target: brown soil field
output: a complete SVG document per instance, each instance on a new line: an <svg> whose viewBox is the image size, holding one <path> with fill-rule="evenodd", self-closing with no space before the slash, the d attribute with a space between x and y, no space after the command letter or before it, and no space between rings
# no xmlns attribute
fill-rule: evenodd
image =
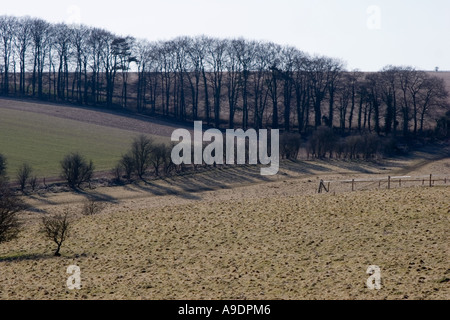
<svg viewBox="0 0 450 320"><path fill-rule="evenodd" d="M450 299L449 235L450 223L449 181L430 188L416 185L392 189L362 186L352 193L347 187L331 186L331 193L317 194L318 180L335 180L357 178L373 178L398 174L418 175L434 173L450 177L450 159L447 147L378 163L327 161L283 162L280 173L273 177L260 177L258 167L221 168L201 173L111 188L100 188L74 193L48 193L26 197L31 209L20 216L25 225L18 239L0 245L0 299L296 299ZM39 233L41 216L61 211L68 206L72 210L74 222L69 238L62 248L62 257L52 257L54 246ZM87 195L105 202L105 210L94 216L82 216L80 212ZM382 289L368 290L366 268L375 264L381 268ZM81 270L81 290L69 290L66 286L68 265L78 265Z"/></svg>

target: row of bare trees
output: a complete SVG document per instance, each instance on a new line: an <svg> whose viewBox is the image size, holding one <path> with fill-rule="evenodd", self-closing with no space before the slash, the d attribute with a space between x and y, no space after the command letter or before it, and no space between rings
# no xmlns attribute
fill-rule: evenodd
<svg viewBox="0 0 450 320"><path fill-rule="evenodd" d="M343 132L355 130L389 134L393 133L416 134L434 124L439 109L448 108L447 94L443 80L415 68L389 66L377 73L365 73L347 70L341 60L320 56L311 56L293 47L242 39L218 39L204 36L196 37L181 37L168 41L153 42L118 36L106 30L77 25L52 24L39 19L2 16L0 20L1 91L3 95L25 96L90 105L118 106L139 112L165 116L181 120L204 120L209 126L255 128L269 127L304 133L311 127L327 126L340 128Z"/></svg>

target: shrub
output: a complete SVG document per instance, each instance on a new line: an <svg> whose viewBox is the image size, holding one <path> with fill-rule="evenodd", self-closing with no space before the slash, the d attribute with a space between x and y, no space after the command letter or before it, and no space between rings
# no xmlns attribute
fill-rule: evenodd
<svg viewBox="0 0 450 320"><path fill-rule="evenodd" d="M132 144L131 155L134 161L134 168L138 176L142 179L145 174L148 170L151 164L151 159L154 148L153 140L150 139L144 135L140 135L139 137L135 138Z"/></svg>
<svg viewBox="0 0 450 320"><path fill-rule="evenodd" d="M384 155L391 156L395 155L399 153L398 143L396 139L392 137L385 137L382 142L381 140L381 145L380 147L383 154Z"/></svg>
<svg viewBox="0 0 450 320"><path fill-rule="evenodd" d="M85 215L94 215L100 213L104 208L104 204L95 200L96 199L90 199L86 201L85 202L82 209L82 214Z"/></svg>
<svg viewBox="0 0 450 320"><path fill-rule="evenodd" d="M61 163L62 172L61 177L67 181L68 185L72 188L80 187L82 183L86 182L90 182L92 178L94 170L94 166L92 160L88 163L83 156L78 153L73 153L65 156Z"/></svg>
<svg viewBox="0 0 450 320"><path fill-rule="evenodd" d="M443 140L448 139L450 138L450 112L449 110L446 114L437 121L437 125L435 131L436 137Z"/></svg>
<svg viewBox="0 0 450 320"><path fill-rule="evenodd" d="M308 155L318 158L326 158L327 152L331 158L334 150L335 144L337 141L337 137L334 132L332 128L322 126L317 129L312 135L309 140L307 146Z"/></svg>
<svg viewBox="0 0 450 320"><path fill-rule="evenodd" d="M32 178L31 177L29 181L30 185L30 186L33 192L37 189L37 178L38 177L34 176Z"/></svg>
<svg viewBox="0 0 450 320"><path fill-rule="evenodd" d="M66 208L61 216L60 214L48 217L43 217L42 222L42 231L46 238L56 243L57 247L54 256L61 256L60 249L63 243L69 235L69 231L71 226L71 222L69 219L70 212L68 208Z"/></svg>
<svg viewBox="0 0 450 320"><path fill-rule="evenodd" d="M301 137L299 134L289 133L283 133L280 138L280 155L282 159L287 159L296 160L298 157L299 152L301 145Z"/></svg>
<svg viewBox="0 0 450 320"><path fill-rule="evenodd" d="M171 154L173 147L174 146L170 146L164 145L165 149L163 161L163 165L164 173L166 176L170 175L172 172L176 170L176 166L175 165L172 161Z"/></svg>
<svg viewBox="0 0 450 320"><path fill-rule="evenodd" d="M129 153L130 154L123 155L121 160L120 161L119 166L124 170L127 180L131 180L132 175L135 170L135 161L132 155Z"/></svg>
<svg viewBox="0 0 450 320"><path fill-rule="evenodd" d="M17 170L17 172L16 177L18 181L20 186L20 190L23 192L29 180L33 170L31 166L25 163Z"/></svg>
<svg viewBox="0 0 450 320"><path fill-rule="evenodd" d="M115 182L120 183L122 178L123 171L123 167L120 162L111 170L111 172L114 176L114 180Z"/></svg>
<svg viewBox="0 0 450 320"><path fill-rule="evenodd" d="M364 140L363 155L366 160L373 158L378 154L380 153L381 148L381 141L380 137L375 134L369 134L364 136Z"/></svg>

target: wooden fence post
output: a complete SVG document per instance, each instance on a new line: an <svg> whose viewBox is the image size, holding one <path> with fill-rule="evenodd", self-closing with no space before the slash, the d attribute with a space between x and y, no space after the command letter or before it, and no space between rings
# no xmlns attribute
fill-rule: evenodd
<svg viewBox="0 0 450 320"><path fill-rule="evenodd" d="M388 176L388 189L390 189L391 176Z"/></svg>
<svg viewBox="0 0 450 320"><path fill-rule="evenodd" d="M352 191L354 191L355 187L355 179L352 179Z"/></svg>
<svg viewBox="0 0 450 320"><path fill-rule="evenodd" d="M429 182L431 188L432 186L432 174L430 174L430 181Z"/></svg>

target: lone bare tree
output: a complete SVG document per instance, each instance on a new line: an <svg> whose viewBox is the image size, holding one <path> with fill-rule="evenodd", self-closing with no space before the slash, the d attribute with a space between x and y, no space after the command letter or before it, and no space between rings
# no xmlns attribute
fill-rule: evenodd
<svg viewBox="0 0 450 320"><path fill-rule="evenodd" d="M69 208L66 208L63 214L60 214L48 217L43 217L42 222L42 231L46 238L56 243L57 247L54 256L61 256L60 251L63 242L67 239L68 235L71 225L71 221L69 218L70 212Z"/></svg>

